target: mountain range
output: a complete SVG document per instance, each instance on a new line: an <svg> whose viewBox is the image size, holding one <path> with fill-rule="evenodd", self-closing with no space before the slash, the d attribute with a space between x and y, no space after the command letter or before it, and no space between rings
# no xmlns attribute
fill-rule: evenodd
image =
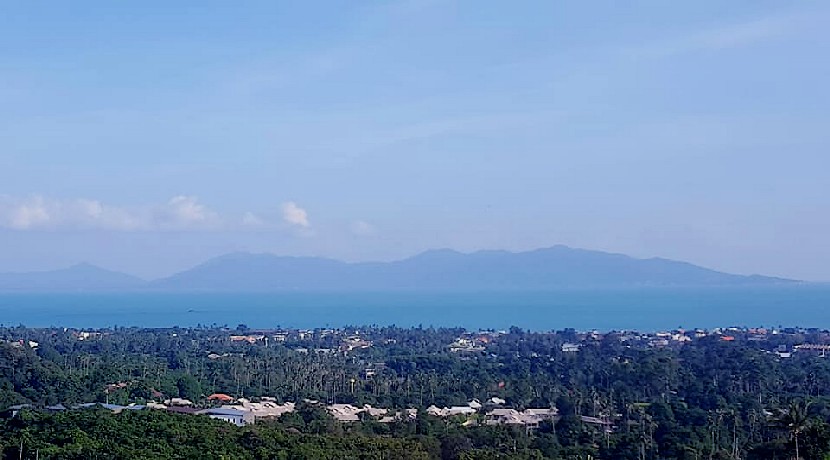
<svg viewBox="0 0 830 460"><path fill-rule="evenodd" d="M331 259L312 257L285 257L269 254L235 253L217 257L190 269L162 279L147 281L129 275L83 264L55 271L0 274L0 292L128 291L193 291L256 292L298 290L385 290L408 289L443 290L491 290L573 288L601 288L647 286L723 286L792 283L796 281L758 275L746 276L725 273L682 262L659 258L639 259L624 255L559 246L524 252L490 251L462 253L451 250L432 250L400 261L348 263Z"/></svg>
<svg viewBox="0 0 830 460"><path fill-rule="evenodd" d="M28 292L49 291L114 291L139 289L147 285L146 281L130 275L100 268L90 264L83 263L67 268L49 271L22 273L0 273L0 292L17 291Z"/></svg>

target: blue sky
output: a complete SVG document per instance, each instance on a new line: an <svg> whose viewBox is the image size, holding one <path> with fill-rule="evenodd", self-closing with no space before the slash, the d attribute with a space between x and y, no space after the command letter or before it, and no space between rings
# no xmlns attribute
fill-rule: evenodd
<svg viewBox="0 0 830 460"><path fill-rule="evenodd" d="M140 2L5 3L0 14L0 271L49 269L84 261L149 277L164 275L232 250L327 256L348 260L389 260L432 248L523 250L556 244L684 260L727 271L830 281L830 173L830 92L826 86L830 72L830 6L825 2L725 1L528 1L524 2L413 0L358 2L352 0L319 2Z"/></svg>

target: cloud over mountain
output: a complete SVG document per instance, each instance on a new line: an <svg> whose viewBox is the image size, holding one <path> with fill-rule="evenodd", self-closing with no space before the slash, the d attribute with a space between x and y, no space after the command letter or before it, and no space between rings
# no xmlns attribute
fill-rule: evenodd
<svg viewBox="0 0 830 460"><path fill-rule="evenodd" d="M223 220L217 213L198 201L197 196L177 195L164 204L136 206L130 207L107 204L95 199L54 199L36 195L23 198L8 196L0 196L0 227L22 231L37 230L93 230L126 231L179 230L189 229L194 230L214 229L221 226Z"/></svg>
<svg viewBox="0 0 830 460"><path fill-rule="evenodd" d="M293 201L282 203L282 217L285 222L293 226L308 228L311 226L306 209L300 207Z"/></svg>
<svg viewBox="0 0 830 460"><path fill-rule="evenodd" d="M375 227L369 223L363 220L356 220L351 223L350 228L351 233L357 236L365 237L374 236L377 232Z"/></svg>

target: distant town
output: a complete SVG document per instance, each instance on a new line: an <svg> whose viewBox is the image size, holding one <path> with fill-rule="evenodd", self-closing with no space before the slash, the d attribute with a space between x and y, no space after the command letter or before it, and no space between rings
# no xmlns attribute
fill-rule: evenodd
<svg viewBox="0 0 830 460"><path fill-rule="evenodd" d="M256 359L261 350L272 348L298 356L314 355L316 361L330 360L349 364L354 373L347 380L349 402L338 402L337 392L330 392L328 400L310 399L307 395L295 400L263 394L246 397L243 390L234 395L234 387L214 388L222 391L189 399L180 395L170 396L155 389L145 398L129 401L122 398L136 382L130 379L106 383L96 395L104 401L60 402L53 404L35 401L7 406L5 413L13 416L24 410L40 410L50 412L99 408L114 412L142 410L163 410L179 414L204 415L242 426L264 420L272 420L294 412L298 403L324 408L335 420L343 423L366 421L389 423L416 419L421 414L443 418L450 417L463 419L462 425L495 424L521 425L533 430L544 420L557 421L559 413L552 403L542 407L529 407L525 401L513 401L503 398L505 382L499 382L492 393L481 399L471 398L462 404L443 406L421 396L419 406L375 407L370 404L354 404L355 388L362 388L388 370L388 362L371 358L377 355L372 349L393 349L412 330L389 328L252 329L241 324L237 327L146 329L129 328L111 329L48 329L6 328L1 332L9 348L38 352L43 341L54 347L55 340L69 340L91 346L123 337L150 334L156 339L179 341L186 338L199 349L207 362L215 362ZM437 345L460 362L475 359L499 360L500 345L545 340L548 352L532 348L510 351L516 358L557 360L593 352L610 344L632 350L675 350L703 341L722 343L726 346L749 346L778 360L790 359L794 356L824 358L830 350L830 331L814 328L723 327L712 329L682 329L654 332L622 331L579 331L568 329L543 333L531 333L517 329L468 331L461 329L445 329L432 332L448 339ZM580 415L581 421L611 430L616 428L617 416L606 414ZM124 404L110 403L110 397L121 400Z"/></svg>

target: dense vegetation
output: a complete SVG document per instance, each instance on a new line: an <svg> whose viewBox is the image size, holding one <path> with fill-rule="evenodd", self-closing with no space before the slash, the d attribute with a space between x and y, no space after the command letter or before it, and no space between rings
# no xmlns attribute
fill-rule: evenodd
<svg viewBox="0 0 830 460"><path fill-rule="evenodd" d="M505 426L461 426L465 418L443 420L424 415L422 409L417 420L382 424L372 421L350 424L336 423L321 407L301 403L297 412L273 421L240 428L202 416L186 416L159 411L128 411L118 414L88 409L55 413L24 411L2 422L2 457L7 458L404 458L787 459L797 456L807 459L830 458L830 363L815 352L777 353L802 343L830 343L827 333L803 331L752 337L745 333L710 334L682 342L662 344L636 334L530 333L516 329L500 334L470 334L454 329L363 328L358 330L281 334L281 340L231 341L232 334L257 334L240 325L237 331L218 328L148 330L114 329L79 340L79 331L55 329L0 328L0 409L24 402L39 406L97 401L125 404L177 396L207 405L206 396L217 391L245 397L273 396L280 400L315 400L396 408L462 404L472 399L505 398L511 407L557 407L561 417L534 430ZM612 421L613 431L584 422L581 415ZM476 346L454 352L448 346L460 338ZM578 352L563 352L565 342L582 345Z"/></svg>

